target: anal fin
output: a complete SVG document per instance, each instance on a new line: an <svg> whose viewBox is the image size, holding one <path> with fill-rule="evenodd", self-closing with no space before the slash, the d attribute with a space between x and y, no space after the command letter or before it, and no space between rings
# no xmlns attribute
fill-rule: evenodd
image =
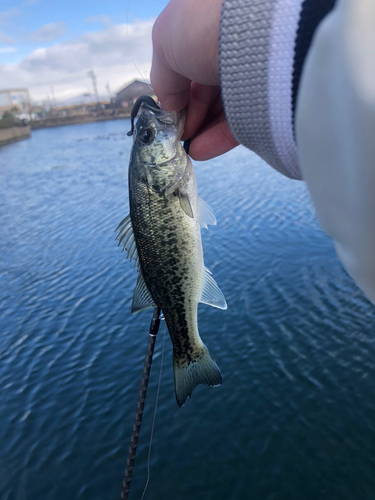
<svg viewBox="0 0 375 500"><path fill-rule="evenodd" d="M134 292L131 313L134 314L144 310L148 308L152 308L157 307L153 300L145 282L142 273L140 269L139 272L135 290Z"/></svg>

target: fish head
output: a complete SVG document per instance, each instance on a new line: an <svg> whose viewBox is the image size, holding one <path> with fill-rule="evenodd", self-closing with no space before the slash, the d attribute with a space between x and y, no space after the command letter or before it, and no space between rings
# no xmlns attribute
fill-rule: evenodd
<svg viewBox="0 0 375 500"><path fill-rule="evenodd" d="M134 129L133 140L133 145L130 168L137 169L141 177L157 190L164 190L183 176L187 160L187 156L180 142L183 131L185 116L185 112L177 113L175 111L167 112L158 108L154 107L147 103L143 103L141 107L141 111Z"/></svg>

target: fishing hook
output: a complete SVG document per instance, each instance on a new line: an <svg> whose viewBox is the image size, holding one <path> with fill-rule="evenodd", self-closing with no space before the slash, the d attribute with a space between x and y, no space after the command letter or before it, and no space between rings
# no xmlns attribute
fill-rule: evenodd
<svg viewBox="0 0 375 500"><path fill-rule="evenodd" d="M149 104L152 108L160 109L160 108L154 100L153 98L148 95L141 95L136 101L133 106L131 113L131 129L127 134L128 136L132 136L134 132L134 121L142 104L145 103Z"/></svg>

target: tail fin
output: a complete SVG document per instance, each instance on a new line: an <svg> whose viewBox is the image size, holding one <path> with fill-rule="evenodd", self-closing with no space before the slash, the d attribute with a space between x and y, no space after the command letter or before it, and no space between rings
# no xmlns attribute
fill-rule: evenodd
<svg viewBox="0 0 375 500"><path fill-rule="evenodd" d="M203 384L215 387L221 385L222 381L221 373L215 362L212 358L206 346L202 342L202 346L193 354L193 358L189 361L185 358L178 358L173 352L173 361L175 388L176 399L179 406L183 406L188 398L191 398L192 393L196 386Z"/></svg>

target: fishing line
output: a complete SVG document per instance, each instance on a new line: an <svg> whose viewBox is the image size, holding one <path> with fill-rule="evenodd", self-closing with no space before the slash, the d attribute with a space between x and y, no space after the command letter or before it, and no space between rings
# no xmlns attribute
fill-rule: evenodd
<svg viewBox="0 0 375 500"><path fill-rule="evenodd" d="M129 41L129 14L130 0L128 0L127 5L126 19L127 35L127 41ZM140 74L142 81L143 79L153 93L153 90L150 84L148 84L146 80L143 76L140 70L134 60L132 55L132 61L139 74L139 76Z"/></svg>
<svg viewBox="0 0 375 500"><path fill-rule="evenodd" d="M166 323L164 323L164 327L163 340L162 348L161 363L159 377L157 392L155 404L154 413L151 431L149 447L147 467L147 479L141 499L143 500L145 494L149 483L150 475L150 464L151 450L153 438L154 428L156 419L156 415L158 404L159 395L161 384L161 380L163 364L164 353L165 341ZM164 319L164 317L162 318L159 319Z"/></svg>

